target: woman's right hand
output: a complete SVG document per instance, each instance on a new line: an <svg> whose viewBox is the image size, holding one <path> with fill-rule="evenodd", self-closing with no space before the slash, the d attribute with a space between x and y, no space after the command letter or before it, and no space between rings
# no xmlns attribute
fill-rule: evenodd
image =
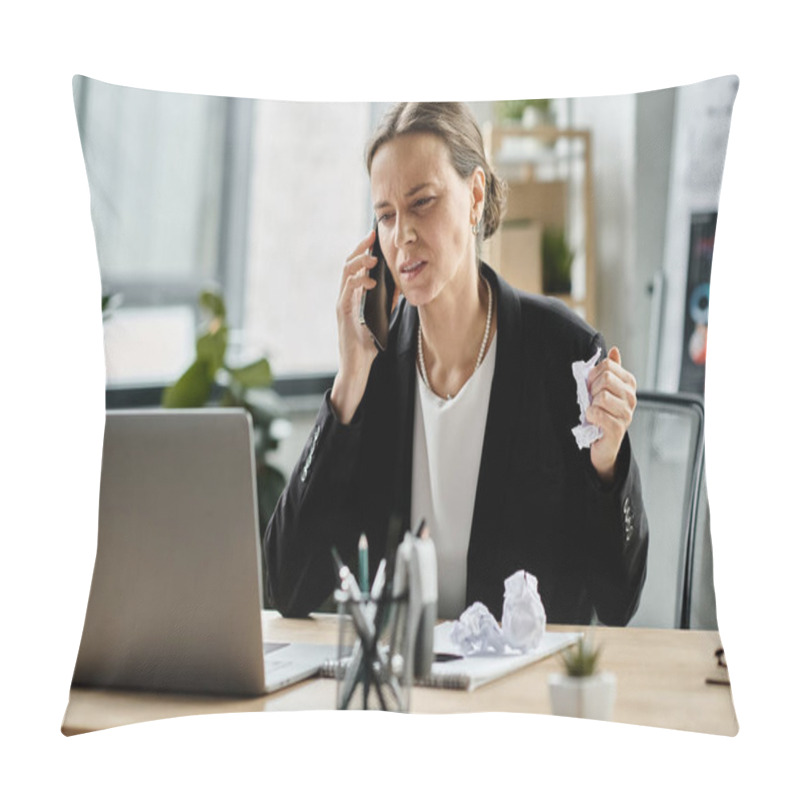
<svg viewBox="0 0 800 800"><path fill-rule="evenodd" d="M331 394L331 403L340 422L347 425L352 419L365 391L372 363L378 353L368 328L360 320L360 305L363 292L376 287L376 281L369 277L369 270L377 264L377 259L371 255L370 250L376 235L374 229L355 248L344 265L336 311L337 315L339 359L339 369L335 378Z"/></svg>

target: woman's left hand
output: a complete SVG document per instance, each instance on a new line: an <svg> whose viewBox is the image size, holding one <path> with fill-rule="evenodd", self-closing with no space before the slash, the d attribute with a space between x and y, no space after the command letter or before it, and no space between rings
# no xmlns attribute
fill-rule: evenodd
<svg viewBox="0 0 800 800"><path fill-rule="evenodd" d="M601 428L603 432L603 436L591 444L591 461L601 480L607 483L613 482L617 457L626 432L631 423L636 403L636 381L633 375L622 367L620 353L618 347L612 347L607 358L591 370L588 377L588 384L592 401L586 412L586 421Z"/></svg>

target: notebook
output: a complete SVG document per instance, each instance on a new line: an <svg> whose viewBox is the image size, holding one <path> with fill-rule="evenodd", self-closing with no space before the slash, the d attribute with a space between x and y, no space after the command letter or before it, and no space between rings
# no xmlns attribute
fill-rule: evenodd
<svg viewBox="0 0 800 800"><path fill-rule="evenodd" d="M252 423L246 410L220 409L107 411L102 461L97 554L72 685L253 696L276 690L315 674L323 662L336 654L335 645L265 643L261 619L261 564L256 497Z"/></svg>
<svg viewBox="0 0 800 800"><path fill-rule="evenodd" d="M504 654L478 654L463 656L458 646L454 645L450 635L453 622L442 622L434 630L434 648L435 658L429 677L418 682L422 685L446 688L464 689L470 691L556 653L570 646L581 638L582 632L560 632L546 631L536 647L524 652L509 651Z"/></svg>
<svg viewBox="0 0 800 800"><path fill-rule="evenodd" d="M433 648L434 657L429 675L414 679L415 685L435 688L472 690L510 674L528 665L544 659L572 645L582 637L582 632L560 632L546 631L536 647L524 652L508 650L505 654L488 653L464 655L458 646L454 644L451 637L452 621L440 622L434 629ZM335 658L322 664L320 674L324 677L339 679L345 674L348 658Z"/></svg>

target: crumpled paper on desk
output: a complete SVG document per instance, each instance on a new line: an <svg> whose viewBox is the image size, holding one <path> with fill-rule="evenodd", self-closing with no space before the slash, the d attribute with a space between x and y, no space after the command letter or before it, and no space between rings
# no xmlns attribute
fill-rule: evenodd
<svg viewBox="0 0 800 800"><path fill-rule="evenodd" d="M486 606L480 602L475 602L463 612L458 621L454 623L451 633L452 642L460 647L465 654L473 654L491 652L504 653L506 641L496 620Z"/></svg>
<svg viewBox="0 0 800 800"><path fill-rule="evenodd" d="M587 423L585 414L592 400L588 385L588 375L590 371L596 364L601 354L602 349L598 348L594 356L586 361L577 361L572 363L572 370L577 386L577 401L580 408L580 424L571 430L577 442L579 449L588 448L593 442L602 437L602 431L598 426Z"/></svg>
<svg viewBox="0 0 800 800"><path fill-rule="evenodd" d="M502 630L506 640L510 646L523 651L534 648L539 644L545 632L546 616L543 604L539 595L537 578L523 570L519 570L505 580L505 590L502 620Z"/></svg>
<svg viewBox="0 0 800 800"><path fill-rule="evenodd" d="M454 622L450 635L453 642L467 655L483 654L492 652L502 654L508 649L525 652L538 646L544 636L546 621L545 611L538 590L538 582L536 578L523 570L519 570L504 581L505 590L502 623L502 629L484 603L475 602L463 612L458 621Z"/></svg>

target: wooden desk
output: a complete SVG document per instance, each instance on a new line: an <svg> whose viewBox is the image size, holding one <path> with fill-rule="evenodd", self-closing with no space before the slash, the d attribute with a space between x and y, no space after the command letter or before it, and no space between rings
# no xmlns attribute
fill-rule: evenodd
<svg viewBox="0 0 800 800"><path fill-rule="evenodd" d="M618 722L733 736L739 731L729 686L706 684L706 678L719 675L714 652L720 645L718 632L621 628L597 628L596 639L603 646L602 667L615 673L618 681L614 720ZM61 729L66 736L133 723L189 715L254 711L323 710L335 708L335 680L318 678L257 698L230 698L73 688ZM547 675L562 668L556 655L473 691L413 688L410 707L413 713L460 713L494 711L550 714ZM337 624L335 615L316 615L310 620L284 620L275 612L263 612L268 639L276 641L336 642ZM582 630L566 626L550 626L554 630Z"/></svg>

